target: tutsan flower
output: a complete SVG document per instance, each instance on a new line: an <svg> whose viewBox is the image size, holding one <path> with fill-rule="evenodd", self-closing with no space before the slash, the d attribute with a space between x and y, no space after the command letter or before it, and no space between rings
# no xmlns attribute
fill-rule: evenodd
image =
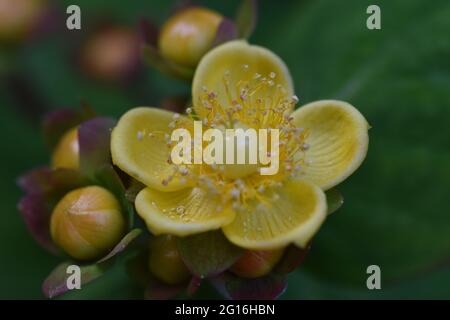
<svg viewBox="0 0 450 320"><path fill-rule="evenodd" d="M195 73L192 86L193 108L187 110L188 116L183 116L166 111L148 107L135 108L124 114L112 132L111 149L114 164L146 186L137 196L135 202L136 210L153 234L169 234L182 237L221 228L229 241L240 247L252 250L272 250L282 248L292 243L300 247L305 247L321 226L327 215L326 191L342 182L356 170L365 158L368 147L368 123L358 110L346 102L331 100L316 101L303 106L294 111L298 98L294 94L290 73L282 60L268 49L251 45L244 41L231 41L212 50L202 58ZM274 175L260 175L260 166L228 164L220 166L201 164L177 165L172 162L170 156L173 145L170 137L174 129L181 128L192 130L193 120L202 120L204 128L236 128L279 129L279 171ZM249 152L248 145L239 145L237 152Z"/></svg>

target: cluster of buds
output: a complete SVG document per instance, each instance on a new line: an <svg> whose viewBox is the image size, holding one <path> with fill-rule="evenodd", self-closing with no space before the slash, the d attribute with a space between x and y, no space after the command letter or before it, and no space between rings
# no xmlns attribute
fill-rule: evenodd
<svg viewBox="0 0 450 320"><path fill-rule="evenodd" d="M111 164L109 147L110 131L116 122L112 119L95 116L89 108L79 110L66 109L50 113L44 120L43 129L46 140L52 150L51 165L32 170L20 178L18 183L25 193L19 204L19 208L32 235L42 246L52 253L70 259L54 269L43 284L43 292L48 298L60 295L68 290L65 282L67 275L63 266L70 264L80 265L81 269L91 272L94 267L97 271L95 277L82 277L82 282L88 282L101 275L105 270L106 261L111 262L113 257L122 251L140 233L139 229L131 229L134 211L125 198L124 182Z"/></svg>
<svg viewBox="0 0 450 320"><path fill-rule="evenodd" d="M287 285L286 278L287 274L295 270L305 257L309 249L301 249L293 245L276 250L265 251L245 250L231 244L223 235L221 231L212 231L188 237L177 237L169 235L150 236L149 240L141 245L140 254L128 261L128 269L131 276L140 284L144 291L145 299L170 299L180 297L193 297L204 281L211 284L220 293L225 297L231 299L275 299L283 293Z"/></svg>
<svg viewBox="0 0 450 320"><path fill-rule="evenodd" d="M48 297L54 297L67 291L65 266L76 263L89 274L83 282L91 281L101 275L116 255L124 250L140 233L140 229L133 229L134 209L132 204L135 195L143 186L116 169L111 163L110 146L110 132L116 123L112 119L97 117L89 107L78 110L66 109L50 113L45 119L43 125L44 136L51 150L51 165L33 170L19 179L19 184L26 194L18 205L32 236L51 253L70 259L55 268L43 283L43 292ZM134 242L140 253L129 262L131 276L137 277L145 290L145 298L172 298L181 294L193 295L204 280L208 280L226 296L232 298L276 298L285 289L284 275L300 263L306 251L293 247L270 251L254 251L241 249L228 242L219 230L185 238L168 235L155 236L148 234L139 242ZM232 22L218 13L205 8L191 6L180 9L170 17L162 27L154 47L147 45L146 50L152 50L165 65L162 69L180 78L190 78L197 64L204 54L214 46L241 35L249 36L253 27L252 22L245 24L247 29L237 30L238 23ZM86 72L97 79L118 81L129 75L137 65L137 39L130 30L118 27L108 27L93 33L82 48L80 62ZM165 108L180 111L186 103L186 98L166 99L163 104ZM247 1L241 10L251 11L250 15L240 14L254 19L254 1ZM273 283L264 286L272 289L259 292L251 289L267 282Z"/></svg>

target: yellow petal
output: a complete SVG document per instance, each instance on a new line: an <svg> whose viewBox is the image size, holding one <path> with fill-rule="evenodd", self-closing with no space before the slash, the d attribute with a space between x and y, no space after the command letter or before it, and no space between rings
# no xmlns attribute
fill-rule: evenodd
<svg viewBox="0 0 450 320"><path fill-rule="evenodd" d="M358 110L351 105L345 102L333 100L324 100L310 103L298 109L292 114L294 123L297 127L306 129L308 133L306 140L309 149L304 152L300 152L297 156L304 157L305 161L301 177L319 186L323 189L327 190L340 183L353 173L361 164L365 157L367 152L369 140L368 133L369 126L366 120Z"/></svg>
<svg viewBox="0 0 450 320"><path fill-rule="evenodd" d="M224 225L230 223L234 218L234 212L228 208L223 208L220 204L220 199L219 195L215 196L208 194L203 190L195 187L173 192L163 192L148 188L144 189L137 195L135 203L136 209L139 215L146 223L149 230L155 235L162 234L169 234L179 236L185 236L221 228Z"/></svg>
<svg viewBox="0 0 450 320"><path fill-rule="evenodd" d="M265 48L253 45L249 45L246 41L240 40L228 42L217 47L212 50L205 55L200 62L195 73L192 86L192 92L194 108L199 117L203 118L209 113L204 104L205 88L208 93L213 92L216 96L218 101L223 108L230 107L232 100L239 100L242 84L255 79L259 73L261 79L266 77L267 81L273 80L274 86L258 91L252 96L254 102L259 97L276 97L277 83L284 88L286 96L292 96L293 92L293 86L290 74L285 64L277 55ZM228 93L225 84L225 79L229 79ZM244 103L243 108L247 107Z"/></svg>
<svg viewBox="0 0 450 320"><path fill-rule="evenodd" d="M270 250L280 248L292 243L304 247L317 231L325 219L327 208L325 195L321 189L311 183L301 180L287 180L283 186L271 191L267 191L262 194L263 199L255 199L237 211L235 220L223 228L224 234L232 243L245 248L255 250Z"/></svg>
<svg viewBox="0 0 450 320"><path fill-rule="evenodd" d="M168 126L172 122L174 113L159 109L147 107L141 107L130 110L122 116L117 125L113 130L111 140L111 150L113 163L129 175L148 186L159 190L170 191L178 190L186 187L177 177L167 183L162 182L174 173L175 166L168 163L168 161L171 150L167 145L165 134L170 136L173 130ZM183 121L191 121L183 117Z"/></svg>

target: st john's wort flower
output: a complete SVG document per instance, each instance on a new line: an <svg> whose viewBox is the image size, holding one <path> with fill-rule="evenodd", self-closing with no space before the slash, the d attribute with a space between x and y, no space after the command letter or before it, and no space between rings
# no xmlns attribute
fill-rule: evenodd
<svg viewBox="0 0 450 320"><path fill-rule="evenodd" d="M325 192L342 182L358 168L364 159L368 148L368 123L359 111L346 102L330 100L312 102L294 111L298 98L294 95L291 77L286 66L277 55L264 48L250 45L243 41L232 41L213 49L201 61L196 71L192 86L193 110L188 110L188 117L173 114L159 109L143 107L130 110L120 119L112 134L111 147L113 163L146 186L137 196L135 202L136 210L153 234L167 234L183 237L221 228L228 240L236 246L251 250L276 250L292 244L305 248L320 227L327 216L327 203ZM279 173L269 176L260 175L258 165L226 165L217 167L206 165L175 165L169 161L171 149L170 135L175 128L193 128L194 111L205 127L224 128L238 127L280 129ZM248 145L241 145L237 152L247 152Z"/></svg>

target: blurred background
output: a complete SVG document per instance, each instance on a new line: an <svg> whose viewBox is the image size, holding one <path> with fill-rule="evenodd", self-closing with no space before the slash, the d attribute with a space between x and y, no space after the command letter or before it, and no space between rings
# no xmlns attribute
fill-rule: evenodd
<svg viewBox="0 0 450 320"><path fill-rule="evenodd" d="M345 205L329 218L316 237L306 262L291 276L284 299L450 298L450 132L450 2L446 0L375 1L357 0L338 1L327 0L271 1L260 1L258 26L250 42L268 47L282 57L290 68L301 104L320 99L331 98L349 101L361 111L371 124L369 154L362 167L340 187L345 199ZM49 154L40 134L40 120L44 112L64 107L77 107L85 100L100 114L118 117L130 108L141 105L158 106L168 96L190 94L189 84L162 75L156 70L143 66L132 49L121 53L134 63L111 70L92 67L89 60L96 52L96 43L103 42L109 48L133 48L140 18L148 18L160 25L169 16L172 1L140 0L128 1L61 0L52 2L44 9L27 13L26 18L40 17L31 34L0 35L0 169L0 298L42 299L41 282L59 261L37 245L28 233L15 205L22 194L16 185L16 178L26 170L49 163ZM130 285L122 264L118 264L103 277L79 291L70 293L63 298L137 298L136 290ZM68 31L65 26L66 8L72 4L80 5L82 12L82 30ZM369 291L366 286L366 267L373 264L380 265L382 289ZM238 0L197 2L232 17L239 4ZM366 9L372 3L381 7L382 30L368 30ZM0 29L15 12L6 12L0 0ZM203 288L198 297L217 298L211 289ZM112 31L116 43L108 43Z"/></svg>

